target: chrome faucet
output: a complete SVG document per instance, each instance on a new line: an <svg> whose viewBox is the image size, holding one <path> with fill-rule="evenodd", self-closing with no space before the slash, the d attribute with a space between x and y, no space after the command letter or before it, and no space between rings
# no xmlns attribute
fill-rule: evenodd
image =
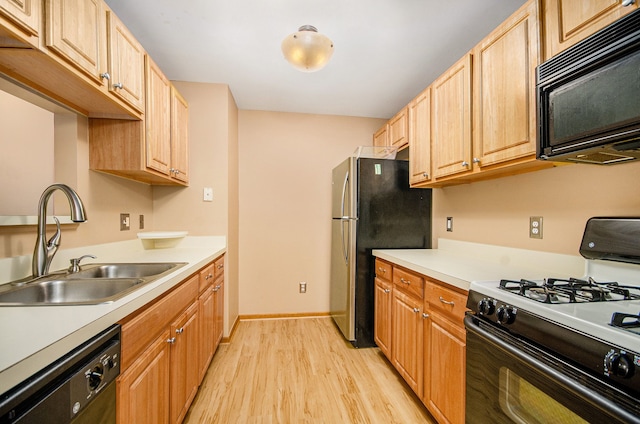
<svg viewBox="0 0 640 424"><path fill-rule="evenodd" d="M59 220L54 216L55 223L57 228L55 234L46 242L46 212L48 201L54 191L59 190L63 192L69 200L71 219L74 222L83 222L87 221L84 206L80 198L76 192L68 186L63 184L54 184L45 189L41 196L38 206L38 233L32 263L32 269L33 277L38 277L48 274L50 264L60 244L61 233Z"/></svg>

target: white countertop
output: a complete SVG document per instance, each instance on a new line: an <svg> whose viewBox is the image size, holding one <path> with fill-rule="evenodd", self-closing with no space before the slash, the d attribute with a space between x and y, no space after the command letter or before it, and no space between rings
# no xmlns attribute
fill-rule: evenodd
<svg viewBox="0 0 640 424"><path fill-rule="evenodd" d="M508 279L539 279L547 277L565 277L569 275L585 275L586 260L580 256L567 255L512 248L444 239L438 239L438 249L388 249L374 250L372 255L467 291L472 281L478 281Z"/></svg>
<svg viewBox="0 0 640 424"><path fill-rule="evenodd" d="M151 262L186 262L186 265L159 279L143 286L115 302L97 305L61 306L0 307L0 332L2 339L0 346L0 395L80 344L123 318L171 288L226 251L226 237L213 236L209 237L186 237L174 248L144 250L140 239L58 251L51 266L51 271L68 268L69 259L86 254L94 254L98 259L82 261L82 264L95 263ZM30 269L31 256L0 259L0 283L8 282L25 276L25 265Z"/></svg>

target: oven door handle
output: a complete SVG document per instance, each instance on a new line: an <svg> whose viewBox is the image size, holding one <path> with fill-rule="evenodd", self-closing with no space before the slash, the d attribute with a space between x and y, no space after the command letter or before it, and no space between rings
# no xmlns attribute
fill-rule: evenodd
<svg viewBox="0 0 640 424"><path fill-rule="evenodd" d="M500 335L482 329L480 325L492 325L490 324L483 324L472 314L467 313L464 322L467 332L487 341L497 347L507 352L523 363L528 365L538 372L574 393L611 414L613 414L623 422L635 423L640 422L638 416L622 409L613 407L609 401L601 395L581 384L567 372L572 366L542 351L538 351L548 359L547 363L525 352L517 346L523 343L509 334L500 330ZM561 362L563 367L557 366ZM551 363L557 364L555 368Z"/></svg>

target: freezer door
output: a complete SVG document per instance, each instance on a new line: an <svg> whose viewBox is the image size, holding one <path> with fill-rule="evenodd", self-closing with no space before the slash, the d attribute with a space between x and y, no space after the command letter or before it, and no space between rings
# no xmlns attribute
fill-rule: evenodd
<svg viewBox="0 0 640 424"><path fill-rule="evenodd" d="M354 246L356 221L351 219L332 219L331 277L330 286L330 313L346 339L351 341L355 340L355 283Z"/></svg>
<svg viewBox="0 0 640 424"><path fill-rule="evenodd" d="M353 199L355 195L354 187L354 168L355 160L352 158L348 158L335 168L332 173L332 218L355 217L355 203Z"/></svg>

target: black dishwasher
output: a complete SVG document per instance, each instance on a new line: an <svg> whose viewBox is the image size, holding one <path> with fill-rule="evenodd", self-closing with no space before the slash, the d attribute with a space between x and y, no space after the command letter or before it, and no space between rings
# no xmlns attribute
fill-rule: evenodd
<svg viewBox="0 0 640 424"><path fill-rule="evenodd" d="M116 388L115 380L120 371L120 326L116 324L82 344L15 387L0 396L0 423L18 423L22 424L37 423L58 424L69 423L116 424Z"/></svg>

